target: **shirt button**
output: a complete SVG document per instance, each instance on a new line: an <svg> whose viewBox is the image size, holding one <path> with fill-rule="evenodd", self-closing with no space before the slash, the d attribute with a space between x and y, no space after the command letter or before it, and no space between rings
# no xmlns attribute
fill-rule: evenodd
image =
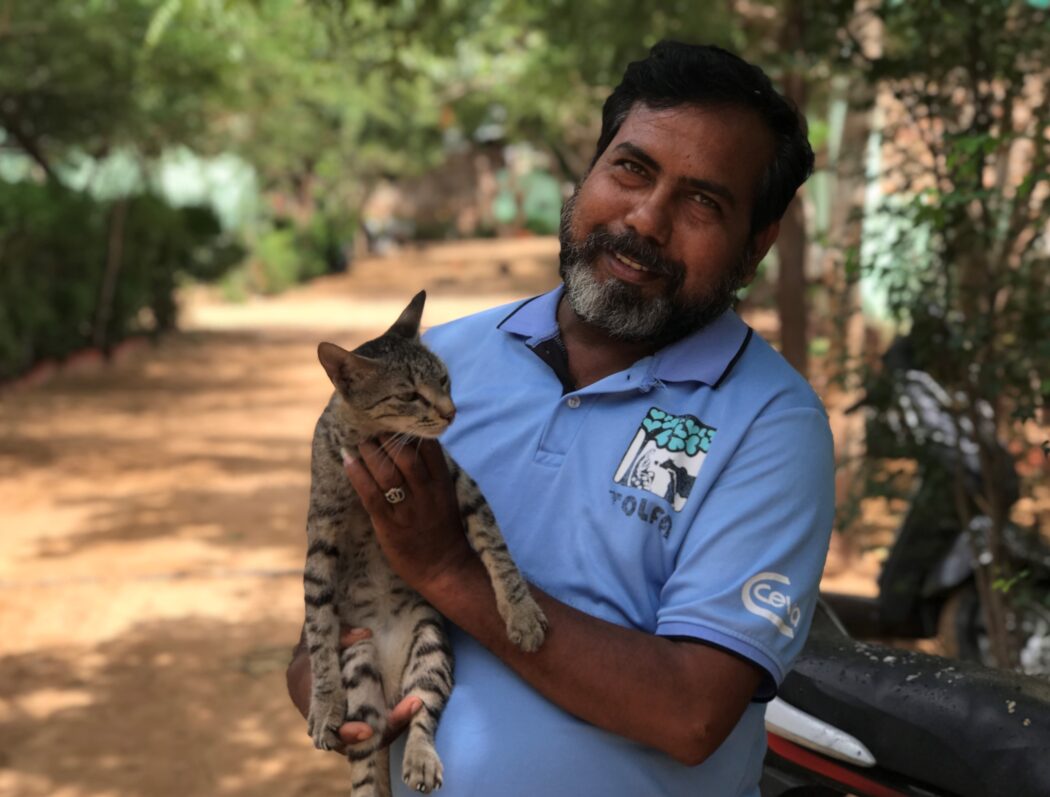
<svg viewBox="0 0 1050 797"><path fill-rule="evenodd" d="M577 396L572 396L567 399L567 406L572 409L576 409L580 406L581 402L580 398Z"/></svg>

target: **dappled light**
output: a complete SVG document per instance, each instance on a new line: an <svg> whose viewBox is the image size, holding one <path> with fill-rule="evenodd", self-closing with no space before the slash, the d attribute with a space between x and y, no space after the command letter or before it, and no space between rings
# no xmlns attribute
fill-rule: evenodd
<svg viewBox="0 0 1050 797"><path fill-rule="evenodd" d="M317 750L285 692L284 671L303 622L303 577L314 427L335 383L317 359L322 340L350 350L384 332L416 293L427 291L422 330L558 288L508 327L551 373L484 384L518 355L436 333L430 343L448 363L452 390L468 455L532 429L521 417L549 391L556 412L538 434L596 460L598 447L573 426L604 414L619 429L630 395L650 404L608 491L564 520L604 545L601 505L681 546L599 578L590 548L574 551L597 607L622 616L607 583L691 570L687 544L702 536L715 552L753 521L777 529L741 552L786 554L697 603L743 605L780 646L798 642L795 672L772 645L701 623L682 633L780 678L796 703L837 689L851 659L858 693L833 697L828 713L865 731L869 676L886 685L875 712L900 699L890 719L903 719L919 663L936 675L967 667L966 700L944 691L943 709L995 696L984 722L1004 722L996 688L1032 696L1033 720L1001 745L1021 752L1050 720L1038 713L1050 676L1050 1L734 0L724 3L318 0L0 0L0 794L21 797L322 797L349 793L347 762ZM764 797L779 797L817 746L774 728ZM926 793L955 787L889 766L892 783ZM648 745L580 710L536 688L581 722ZM399 420L427 391L401 385L389 416ZM518 525L552 507L523 487ZM544 542L551 529L534 522L506 539ZM664 751L695 762L695 730ZM570 484L556 446L536 460ZM487 469L518 489L521 473L504 460ZM537 338L528 318L540 306L554 325ZM711 523L726 502L754 517ZM889 733L890 757L919 749ZM803 415L816 417L816 432L790 437ZM730 378L769 354L751 383ZM307 604L329 606L337 590L319 588ZM996 778L1024 769L1006 751ZM762 477L734 483L751 456ZM409 483L376 492L401 505ZM857 768L835 782L860 793ZM823 627L802 645L811 611ZM915 715L939 724L936 700ZM750 761L765 738L755 719ZM741 338L719 375L710 367ZM816 595L827 528L832 538Z"/></svg>

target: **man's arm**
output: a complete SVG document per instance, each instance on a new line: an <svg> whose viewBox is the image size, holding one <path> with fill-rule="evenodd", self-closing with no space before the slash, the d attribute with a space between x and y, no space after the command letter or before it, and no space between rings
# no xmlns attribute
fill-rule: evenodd
<svg viewBox="0 0 1050 797"><path fill-rule="evenodd" d="M611 624L569 607L532 587L533 594L544 610L550 623L546 643L535 653L523 653L508 640L485 569L466 540L443 454L435 442L427 441L417 451L411 446L388 452L373 443L360 446L361 458L347 462L347 473L371 516L381 546L392 568L448 618L478 640L548 699L584 721L663 751L688 766L704 761L727 738L755 693L763 673L758 666L712 646L670 640ZM382 494L392 486L403 486L408 497L399 504L389 504Z"/></svg>
<svg viewBox="0 0 1050 797"><path fill-rule="evenodd" d="M523 653L507 639L504 623L497 612L486 572L476 556L456 568L450 568L420 591L435 607L489 649L539 692L570 713L594 725L661 750L687 766L699 764L715 751L736 725L758 687L762 672L757 666L709 645L680 642L628 629L585 614L531 587L550 623L546 643L536 653Z"/></svg>

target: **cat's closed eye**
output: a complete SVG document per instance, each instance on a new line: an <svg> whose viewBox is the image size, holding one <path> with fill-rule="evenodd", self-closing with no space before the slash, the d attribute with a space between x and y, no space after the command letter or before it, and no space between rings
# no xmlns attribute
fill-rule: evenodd
<svg viewBox="0 0 1050 797"><path fill-rule="evenodd" d="M399 394L395 397L400 401L409 402L417 401L420 397L418 392L413 391Z"/></svg>

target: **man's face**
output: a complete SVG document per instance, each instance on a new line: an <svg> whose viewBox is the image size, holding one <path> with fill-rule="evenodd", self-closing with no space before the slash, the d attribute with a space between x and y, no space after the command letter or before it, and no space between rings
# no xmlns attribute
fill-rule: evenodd
<svg viewBox="0 0 1050 797"><path fill-rule="evenodd" d="M561 272L570 304L579 318L623 341L666 344L710 322L729 307L737 289L751 280L756 266L776 237L776 224L751 236L750 221L757 186L773 155L773 137L759 117L749 110L732 107L707 108L688 105L659 111L636 104L603 154L563 210L561 232Z"/></svg>

